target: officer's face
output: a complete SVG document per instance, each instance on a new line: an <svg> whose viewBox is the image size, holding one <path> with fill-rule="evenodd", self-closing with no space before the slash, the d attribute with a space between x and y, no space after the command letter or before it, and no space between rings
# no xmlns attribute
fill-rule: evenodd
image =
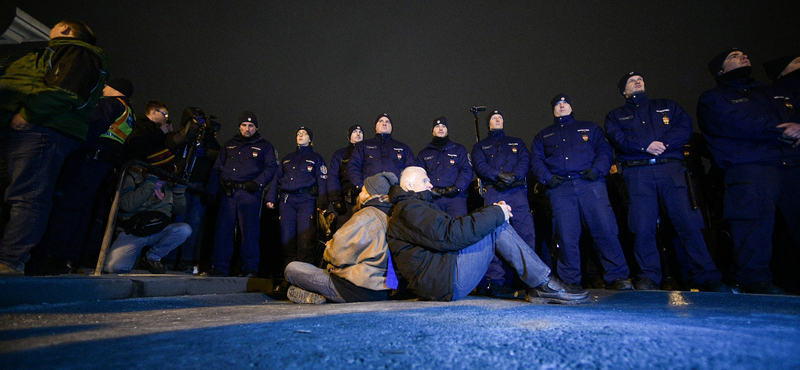
<svg viewBox="0 0 800 370"><path fill-rule="evenodd" d="M625 88L625 93L626 97L628 97L638 93L643 93L645 90L645 86L643 78L640 76L631 76L627 81Z"/></svg>
<svg viewBox="0 0 800 370"><path fill-rule="evenodd" d="M572 109L570 104L565 101L560 101L559 103L555 105L554 109L554 113L555 117L560 117L567 116L572 113Z"/></svg>
<svg viewBox="0 0 800 370"><path fill-rule="evenodd" d="M350 142L351 144L355 144L362 141L363 139L363 133L361 129L356 129L351 133L350 138Z"/></svg>
<svg viewBox="0 0 800 370"><path fill-rule="evenodd" d="M310 141L310 137L307 132L306 130L299 130L297 133L296 137L297 145L300 146L305 146L309 145Z"/></svg>
<svg viewBox="0 0 800 370"><path fill-rule="evenodd" d="M256 126L251 122L247 121L243 122L241 122L239 128L241 135L246 138L249 138L253 136L257 130Z"/></svg>
<svg viewBox="0 0 800 370"><path fill-rule="evenodd" d="M434 136L442 138L448 136L448 129L446 125L442 124L437 124L433 129L433 134Z"/></svg>
<svg viewBox="0 0 800 370"><path fill-rule="evenodd" d="M504 124L504 120L502 115L496 114L490 118L489 123L489 129L492 130L499 129L503 129Z"/></svg>
<svg viewBox="0 0 800 370"><path fill-rule="evenodd" d="M798 69L800 69L800 57L798 57L791 61L782 72L781 75L782 76L786 75Z"/></svg>
<svg viewBox="0 0 800 370"><path fill-rule="evenodd" d="M728 55L723 63L722 68L724 74L732 70L747 66L751 66L748 56L740 51L734 51Z"/></svg>
<svg viewBox="0 0 800 370"><path fill-rule="evenodd" d="M376 125L375 129L377 134L391 134L392 132L392 125L390 120L386 117L381 117L376 124Z"/></svg>

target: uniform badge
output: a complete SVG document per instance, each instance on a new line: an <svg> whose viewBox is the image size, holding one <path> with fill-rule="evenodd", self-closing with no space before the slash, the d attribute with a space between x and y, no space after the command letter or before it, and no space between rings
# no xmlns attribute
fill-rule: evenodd
<svg viewBox="0 0 800 370"><path fill-rule="evenodd" d="M397 158L398 160L402 160L403 157L401 153L397 153Z"/></svg>
<svg viewBox="0 0 800 370"><path fill-rule="evenodd" d="M253 151L252 153L252 157L255 158L257 158L259 156L259 152L257 151Z"/></svg>
<svg viewBox="0 0 800 370"><path fill-rule="evenodd" d="M327 175L327 167L325 165L321 165L320 167L320 171L323 175Z"/></svg>
<svg viewBox="0 0 800 370"><path fill-rule="evenodd" d="M583 141L588 142L589 138L587 134L583 134L582 137Z"/></svg>
<svg viewBox="0 0 800 370"><path fill-rule="evenodd" d="M670 121L666 114L667 113L662 113L662 120L664 125L669 125L670 123Z"/></svg>
<svg viewBox="0 0 800 370"><path fill-rule="evenodd" d="M451 158L450 160L450 164L453 165L455 164L455 160Z"/></svg>
<svg viewBox="0 0 800 370"><path fill-rule="evenodd" d="M512 153L516 154L517 152L518 151L516 147L512 147Z"/></svg>
<svg viewBox="0 0 800 370"><path fill-rule="evenodd" d="M309 165L308 167L307 165L307 170L308 172L312 172L313 170L313 166Z"/></svg>

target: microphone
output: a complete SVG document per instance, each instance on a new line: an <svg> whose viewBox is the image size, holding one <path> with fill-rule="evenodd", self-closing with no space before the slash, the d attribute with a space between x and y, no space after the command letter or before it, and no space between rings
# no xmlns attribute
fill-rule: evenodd
<svg viewBox="0 0 800 370"><path fill-rule="evenodd" d="M474 112L479 112L484 111L486 110L486 106L481 106L475 105L477 106L473 106L471 110Z"/></svg>

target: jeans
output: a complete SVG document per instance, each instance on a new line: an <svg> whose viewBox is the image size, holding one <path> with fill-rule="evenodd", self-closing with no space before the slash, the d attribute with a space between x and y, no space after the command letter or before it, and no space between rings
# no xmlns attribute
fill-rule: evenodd
<svg viewBox="0 0 800 370"><path fill-rule="evenodd" d="M478 284L483 277L495 253L515 271L520 278L528 287L533 288L547 282L551 271L543 261L532 251L527 243L523 240L509 223L505 223L479 242L459 251L456 263L453 300L458 300L468 295Z"/></svg>
<svg viewBox="0 0 800 370"><path fill-rule="evenodd" d="M160 232L147 236L141 237L128 234L121 231L110 248L103 270L108 273L126 273L130 272L144 247L148 246L152 246L145 255L147 259L153 261L159 260L186 240L191 233L191 227L185 223L172 223Z"/></svg>
<svg viewBox="0 0 800 370"><path fill-rule="evenodd" d="M295 261L289 263L286 267L284 273L286 279L293 285L302 289L323 295L330 301L340 303L346 302L339 294L334 285L328 272L309 263Z"/></svg>
<svg viewBox="0 0 800 370"><path fill-rule="evenodd" d="M536 251L535 231L533 221L527 196L527 186L520 186L501 192L491 187L487 188L484 194L484 205L488 206L501 201L505 201L512 209L514 216L510 221L514 229L529 247L532 251ZM504 282L505 271L502 264L498 258L494 259L485 272L485 276L488 282L495 283L500 283ZM541 252L540 256L544 256L545 252Z"/></svg>
<svg viewBox="0 0 800 370"><path fill-rule="evenodd" d="M6 226L0 246L0 262L17 269L22 269L29 256L29 252L41 239L45 231L52 206L53 192L59 173L67 155L79 148L79 143L52 129L34 125L30 130L15 130L8 127L0 131L0 154L6 159L9 175L9 182L5 195L5 200L10 213L10 220Z"/></svg>
<svg viewBox="0 0 800 370"><path fill-rule="evenodd" d="M192 191L185 192L186 206L186 211L182 214L176 217L176 222L185 222L191 227L192 231L191 235L185 241L185 242L171 252L166 257L167 260L176 260L178 251L180 251L180 260L194 263L199 260L199 256L196 256L198 249L197 241L199 235L202 231L201 228L206 208L201 202L202 195ZM202 186L202 183L192 183L196 186Z"/></svg>

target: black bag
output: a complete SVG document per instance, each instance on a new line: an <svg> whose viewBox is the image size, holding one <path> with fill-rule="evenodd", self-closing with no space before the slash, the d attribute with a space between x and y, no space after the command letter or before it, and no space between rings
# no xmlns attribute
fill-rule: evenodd
<svg viewBox="0 0 800 370"><path fill-rule="evenodd" d="M146 211L137 213L128 219L120 222L120 225L127 234L143 237L152 235L161 231L168 225L170 224L170 217L161 212L155 211Z"/></svg>

